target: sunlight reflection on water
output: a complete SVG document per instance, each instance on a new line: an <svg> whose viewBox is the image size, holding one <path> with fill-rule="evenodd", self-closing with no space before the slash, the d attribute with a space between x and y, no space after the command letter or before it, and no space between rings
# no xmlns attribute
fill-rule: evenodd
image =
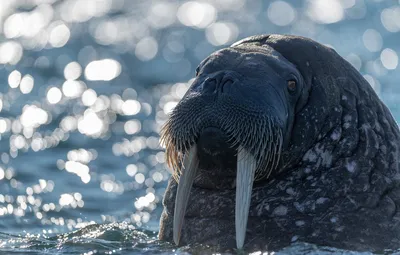
<svg viewBox="0 0 400 255"><path fill-rule="evenodd" d="M291 33L307 36L332 46L362 73L366 79L391 109L396 119L400 119L400 110L398 102L399 89L394 81L398 78L398 66L400 19L400 4L394 1L334 0L278 1L215 0L193 1L99 0L95 1L77 0L2 0L0 7L0 73L2 78L0 90L0 214L2 231L30 237L40 234L54 234L75 230L93 223L128 222L132 228L139 227L156 231L162 207L161 200L170 174L165 166L163 149L159 144L159 129L192 82L191 78L198 63L211 52L246 36L264 33ZM7 247L16 237L5 235L0 247ZM119 250L108 246L105 251ZM76 253L87 251L83 248Z"/></svg>

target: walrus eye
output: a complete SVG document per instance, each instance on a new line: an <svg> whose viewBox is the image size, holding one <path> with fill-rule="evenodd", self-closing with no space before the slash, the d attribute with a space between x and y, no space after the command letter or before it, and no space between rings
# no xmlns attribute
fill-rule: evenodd
<svg viewBox="0 0 400 255"><path fill-rule="evenodd" d="M288 88L289 92L295 92L296 90L297 85L295 80L289 80L287 83Z"/></svg>

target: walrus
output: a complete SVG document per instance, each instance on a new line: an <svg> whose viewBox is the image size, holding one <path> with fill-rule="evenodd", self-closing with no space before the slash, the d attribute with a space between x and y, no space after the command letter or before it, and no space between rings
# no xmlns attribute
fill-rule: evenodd
<svg viewBox="0 0 400 255"><path fill-rule="evenodd" d="M171 113L161 131L161 140L165 147L166 161L173 170L163 201L164 210L161 216L159 239L174 242L178 245L205 244L224 249L230 248L259 249L280 249L296 241L360 251L378 251L400 248L400 214L399 129L389 110L361 74L331 48L307 38L297 36L272 34L249 37L215 52L201 62L196 71L196 77L187 92Z"/></svg>

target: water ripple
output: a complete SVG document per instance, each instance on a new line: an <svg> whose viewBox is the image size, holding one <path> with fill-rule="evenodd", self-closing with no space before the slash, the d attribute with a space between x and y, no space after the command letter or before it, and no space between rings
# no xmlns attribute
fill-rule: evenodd
<svg viewBox="0 0 400 255"><path fill-rule="evenodd" d="M159 144L159 129L190 85L197 64L211 52L246 36L264 33L290 33L310 37L333 47L362 73L378 94L389 106L396 119L400 120L398 58L400 50L400 6L398 1L326 0L289 1L229 0L188 1L106 0L96 1L78 0L2 0L0 7L0 157L0 232L0 253L81 254L164 254L193 252L190 247L176 251L173 246L155 240L162 208L161 201L170 174L165 165L163 148ZM304 245L285 249L281 254L314 254L326 252L323 248ZM194 253L213 252L206 247L197 247Z"/></svg>

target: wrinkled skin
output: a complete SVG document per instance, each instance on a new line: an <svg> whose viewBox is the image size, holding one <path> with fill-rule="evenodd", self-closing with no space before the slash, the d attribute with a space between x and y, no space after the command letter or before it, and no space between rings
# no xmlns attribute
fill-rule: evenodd
<svg viewBox="0 0 400 255"><path fill-rule="evenodd" d="M254 183L248 222L245 249L279 249L295 241L301 241L353 250L379 251L400 248L400 183L399 160L400 133L392 115L363 77L333 50L306 38L292 36L266 35L248 38L213 54L200 65L198 77L181 102L181 107L195 92L201 95L208 93L204 78L221 71L232 71L246 77L224 86L224 93L231 93L238 104L250 102L277 119L278 127L283 131L284 143L279 164L269 177L260 179ZM223 249L235 247L235 170L229 162L233 158L221 157L219 163L208 165L200 162L201 169L191 190L180 245L200 243L212 245ZM164 199L159 238L163 240L172 241L172 225L177 184L175 179L171 178ZM293 94L287 93L285 85L290 74L298 81L298 90ZM217 113L203 108L199 114L222 115L230 112L221 112L221 108L215 107ZM192 111L191 119L201 118L193 108L186 108ZM213 100L204 102L213 105Z"/></svg>

